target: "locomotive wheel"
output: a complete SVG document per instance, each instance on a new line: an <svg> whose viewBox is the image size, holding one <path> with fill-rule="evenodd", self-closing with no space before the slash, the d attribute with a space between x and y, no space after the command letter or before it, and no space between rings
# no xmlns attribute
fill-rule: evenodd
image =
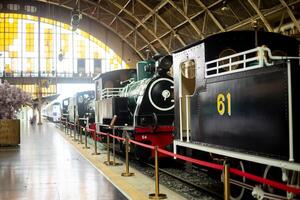
<svg viewBox="0 0 300 200"><path fill-rule="evenodd" d="M243 188L234 184L232 184L230 185L231 189L231 200L241 200L243 197L245 193L245 188ZM245 172L245 170L244 163L242 161L234 160L230 160L230 167L238 169L244 172ZM246 179L247 178L243 177L237 176L232 174L230 178L238 181L241 182L245 183Z"/></svg>
<svg viewBox="0 0 300 200"><path fill-rule="evenodd" d="M282 182L282 175L283 173L281 168L269 166L266 166L263 176L264 178L280 182ZM285 192L282 191L274 188L268 185L263 184L263 189L268 192L273 194L285 196L286 195Z"/></svg>

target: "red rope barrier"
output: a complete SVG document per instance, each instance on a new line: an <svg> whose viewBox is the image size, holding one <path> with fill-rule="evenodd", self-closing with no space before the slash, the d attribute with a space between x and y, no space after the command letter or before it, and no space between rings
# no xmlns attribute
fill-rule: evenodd
<svg viewBox="0 0 300 200"><path fill-rule="evenodd" d="M151 145L149 145L135 141L130 139L129 142L130 142L137 145L147 148L154 150L155 147Z"/></svg>
<svg viewBox="0 0 300 200"><path fill-rule="evenodd" d="M125 141L125 138L119 137L120 136L111 135L110 133L110 137L123 141Z"/></svg>
<svg viewBox="0 0 300 200"><path fill-rule="evenodd" d="M296 188L291 186L288 186L284 184L274 181L263 178L246 172L244 172L240 170L234 168L230 168L230 172L233 174L240 176L242 176L248 179L253 180L257 182L272 186L273 187L278 189L283 190L297 194L300 194L300 188Z"/></svg>
<svg viewBox="0 0 300 200"><path fill-rule="evenodd" d="M297 194L300 194L300 188L297 188L290 186L285 185L285 184L270 180L239 170L234 168L230 168L230 172L233 174L261 183L272 186L273 187L282 190L290 192ZM175 154L171 152L158 148L158 151L169 156L174 157L196 164L200 165L219 170L223 170L223 165L216 164L191 158L186 157L181 155Z"/></svg>
<svg viewBox="0 0 300 200"><path fill-rule="evenodd" d="M218 170L223 170L223 165L221 165L217 164L204 161L203 161L196 159L187 157L182 155L176 154L173 153L162 149L158 148L158 152L165 154L169 156L178 158L182 160L196 164L203 166L204 166Z"/></svg>
<svg viewBox="0 0 300 200"><path fill-rule="evenodd" d="M230 173L258 182L264 184L269 185L275 188L286 191L291 192L295 194L300 194L300 188L297 188L290 186L285 185L285 184L270 180L239 170L234 168L230 168ZM189 162L199 165L218 170L223 170L224 166L222 165L217 164L199 160L197 159L187 157L182 155L176 154L173 153L163 149L158 148L158 152L162 153L171 157L173 157ZM113 138L115 138L122 141L125 141L125 138L124 138L106 133L102 132L97 132L93 129L88 128L81 126L81 128L85 128L86 131L91 132L96 132L96 135L97 134L104 135L108 135ZM131 143L150 149L154 150L155 147L151 145L146 144L132 140L129 140ZM66 121L67 124L74 125L73 123L67 122Z"/></svg>
<svg viewBox="0 0 300 200"><path fill-rule="evenodd" d="M96 132L96 134L103 135L105 135L106 137L107 133L101 132Z"/></svg>

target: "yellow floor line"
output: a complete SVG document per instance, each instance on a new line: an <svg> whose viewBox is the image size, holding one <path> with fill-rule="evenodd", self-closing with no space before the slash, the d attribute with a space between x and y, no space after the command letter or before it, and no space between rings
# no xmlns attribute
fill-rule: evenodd
<svg viewBox="0 0 300 200"><path fill-rule="evenodd" d="M73 141L73 137L70 137L64 133L64 132L59 129L58 129L61 136L63 136L78 152L96 168L114 185L127 197L134 200L148 200L149 198L142 192L138 190L133 186L128 184L128 181L123 179L134 178L132 177L123 177L120 175L116 174L116 170L111 170L114 168L121 168L117 166L113 166L109 167L103 163L106 160L102 158L107 156L106 155L96 155L98 156L92 155L92 154L95 150L89 145L92 148L88 149L85 149L81 148L85 145L80 144L79 145L77 141ZM121 167L125 169L125 165L121 166ZM122 162L123 161L115 160L118 162Z"/></svg>
<svg viewBox="0 0 300 200"><path fill-rule="evenodd" d="M84 144L78 144L78 141L73 141L73 137L66 135L65 132L58 128L57 129L61 136L67 140L85 159L89 162L113 184L117 188L129 199L138 200L148 200L148 194L155 192L154 180L150 178L138 171L130 167L130 171L136 174L132 177L122 177L120 173L125 172L125 164L116 158L116 162L124 164L121 166L108 166L103 163L107 160L107 154L106 152L96 156L91 154L94 152L93 145L88 144L90 147L90 149L83 149ZM160 185L160 192L168 195L168 199L177 200L186 199L179 194L169 189L164 186ZM84 135L83 140L84 142Z"/></svg>

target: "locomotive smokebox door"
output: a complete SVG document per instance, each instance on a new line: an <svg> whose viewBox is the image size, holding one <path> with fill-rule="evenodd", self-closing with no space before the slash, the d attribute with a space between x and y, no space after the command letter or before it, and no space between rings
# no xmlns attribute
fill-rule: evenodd
<svg viewBox="0 0 300 200"><path fill-rule="evenodd" d="M160 78L155 81L150 85L149 92L148 96L151 103L155 108L161 111L167 111L173 109L174 105L173 98L173 80L165 78Z"/></svg>

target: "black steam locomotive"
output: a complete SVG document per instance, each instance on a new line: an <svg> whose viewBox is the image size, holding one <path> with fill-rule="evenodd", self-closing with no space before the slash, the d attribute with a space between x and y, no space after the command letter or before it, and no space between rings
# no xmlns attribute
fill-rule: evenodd
<svg viewBox="0 0 300 200"><path fill-rule="evenodd" d="M63 105L62 109L63 111L63 115L67 117L67 121L74 123L75 123L78 118L80 125L85 126L86 121L81 119L89 117L89 123L92 129L96 126L94 125L95 119L95 108L94 104L95 96L95 92L93 91L84 91L82 92L78 92L72 97L67 98L63 100Z"/></svg>
<svg viewBox="0 0 300 200"><path fill-rule="evenodd" d="M175 112L176 138L174 142L174 152L179 148L193 149L208 153L213 160L227 160L231 163L237 163L233 166L246 171L253 170L253 166L264 166L261 175L267 178L276 177L275 172L279 169L279 180L287 184L299 186L300 160L300 147L296 141L300 142L300 127L298 114L300 110L299 104L300 100L299 69L299 43L294 39L279 34L253 31L239 31L218 34L184 48L173 53L175 89ZM255 196L264 195L268 198L267 194L275 191L269 187L262 187L261 191L256 186L253 190ZM243 199L244 189L240 189L238 193L233 194L233 199ZM245 178L239 180L245 183ZM259 194L263 189L265 194Z"/></svg>
<svg viewBox="0 0 300 200"><path fill-rule="evenodd" d="M121 136L126 135L135 140L146 144L157 145L162 148L172 145L173 137L174 104L173 95L173 79L167 74L172 64L172 56L156 56L154 60L142 61L137 63L137 70L129 69L114 71L103 74L96 78L96 122L99 123L99 129L104 132L109 131L109 126L114 115L118 119L115 121L116 133ZM150 158L153 156L151 152L144 149L139 149L133 146L136 157ZM120 144L121 151L123 149L122 144Z"/></svg>

